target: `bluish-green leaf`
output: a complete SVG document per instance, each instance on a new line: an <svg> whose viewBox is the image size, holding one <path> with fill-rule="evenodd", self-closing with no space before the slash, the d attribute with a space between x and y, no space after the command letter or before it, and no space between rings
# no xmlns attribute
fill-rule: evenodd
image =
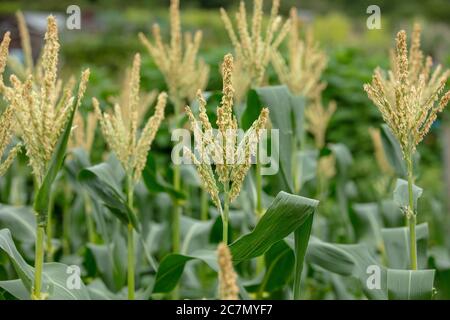
<svg viewBox="0 0 450 320"><path fill-rule="evenodd" d="M391 166L395 171L398 176L402 177L406 177L407 173L406 167L400 145L399 145L398 141L389 128L386 124L383 124L380 131L381 135L383 148L388 161Z"/></svg>
<svg viewBox="0 0 450 320"><path fill-rule="evenodd" d="M290 99L293 117L293 126L295 133L299 140L304 133L305 128L303 127L304 125L304 112L307 100L306 97L302 96L298 96L290 94Z"/></svg>
<svg viewBox="0 0 450 320"><path fill-rule="evenodd" d="M188 255L172 254L167 255L160 263L157 273L153 292L158 293L169 292L173 290L177 284L184 270L185 264L189 261L196 259L204 262L215 271L218 271L217 258L217 252L214 250L199 250Z"/></svg>
<svg viewBox="0 0 450 320"><path fill-rule="evenodd" d="M35 216L30 207L20 207L4 205L0 204L0 228L6 228L10 230L14 238L22 242L33 243L36 237L36 221Z"/></svg>
<svg viewBox="0 0 450 320"><path fill-rule="evenodd" d="M30 290L32 285L33 279L33 268L26 262L17 249L14 243L9 230L7 229L2 229L0 232L0 249L6 253L10 260L13 265L16 272L26 288Z"/></svg>
<svg viewBox="0 0 450 320"><path fill-rule="evenodd" d="M402 179L397 179L396 186L394 190L394 201L402 208L408 207L409 205L409 201L408 182ZM414 210L418 209L417 208L417 202L418 200L421 196L423 192L423 189L415 185L413 185L413 190Z"/></svg>
<svg viewBox="0 0 450 320"><path fill-rule="evenodd" d="M403 270L387 269L387 277L388 297L392 300L431 300L433 293L433 288L435 272L434 270Z"/></svg>
<svg viewBox="0 0 450 320"><path fill-rule="evenodd" d="M59 263L45 263L43 267L43 280L42 291L48 294L47 300L86 300L90 299L86 288L79 277L78 287L75 285L72 289L68 284L70 281L69 277L77 276L73 273L68 272L69 266ZM0 232L0 249L4 251L8 256L14 268L20 279L22 286L15 282L0 283L0 287L6 290L17 298L24 298L24 288L30 293L34 275L34 268L25 261L18 251L13 241L10 233L8 229L2 229Z"/></svg>
<svg viewBox="0 0 450 320"><path fill-rule="evenodd" d="M14 279L16 280L12 280L0 281L0 288L1 288L6 291L14 297L19 300L30 300L31 296L30 295L30 291L24 286L23 282L19 279Z"/></svg>
<svg viewBox="0 0 450 320"><path fill-rule="evenodd" d="M360 286L364 293L369 299L380 300L385 300L388 298L387 291L387 272L385 267L381 265L367 245L362 244L344 245L328 243L322 241L316 238L311 238L307 254L307 261L315 264L331 272L346 276L352 276L359 280ZM380 287L373 288L368 285L373 275L372 268L379 272L380 282L379 280Z"/></svg>

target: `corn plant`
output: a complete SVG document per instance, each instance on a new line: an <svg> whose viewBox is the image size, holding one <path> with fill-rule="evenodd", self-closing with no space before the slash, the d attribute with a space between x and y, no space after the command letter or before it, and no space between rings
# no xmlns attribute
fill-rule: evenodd
<svg viewBox="0 0 450 320"><path fill-rule="evenodd" d="M21 128L20 135L24 142L29 162L34 176L36 192L34 203L37 221L37 230L34 281L32 291L32 298L38 300L44 298L41 291L44 248L45 227L47 222L48 204L51 186L62 164L70 132L74 114L81 102L89 75L89 69L83 72L77 95L73 97L71 85L63 88L63 94L59 94L61 84L57 79L57 70L59 43L55 17L49 16L47 32L45 37L46 41L42 57L43 78L41 86L36 87L31 74L27 76L27 80L23 82L13 74L10 79L12 87L6 86L2 81L1 85L6 99L16 111L16 119Z"/></svg>
<svg viewBox="0 0 450 320"><path fill-rule="evenodd" d="M209 67L205 64L203 60L197 57L202 38L202 32L198 31L193 35L187 32L185 34L185 40L183 44L183 36L181 28L179 4L179 0L171 0L170 9L170 41L167 45L163 43L159 25L153 25L152 32L154 43L151 43L141 32L138 36L154 60L158 68L163 75L168 88L168 95L174 106L174 118L173 127L176 128L182 111L187 99L194 99L197 90L206 88L209 75ZM174 200L172 219L172 244L174 252L178 252L180 244L180 217L182 213L182 209L178 199ZM181 192L180 167L174 164L173 183L176 191Z"/></svg>
<svg viewBox="0 0 450 320"><path fill-rule="evenodd" d="M133 199L134 187L141 177L146 161L148 152L155 137L161 122L164 118L164 112L167 96L164 92L159 95L154 115L147 122L138 137L140 98L139 94L140 70L140 55L136 54L134 58L133 65L130 76L130 83L125 87L127 98L125 105L114 104L114 115L107 114L103 114L100 108L98 100L93 99L93 105L103 133L109 146L113 150L120 162L126 174L126 204L129 211L128 215L125 219L127 223L128 237L128 299L133 300L135 296L135 284L134 237L133 233L135 229L139 230L139 223L135 212L133 208L134 204Z"/></svg>
<svg viewBox="0 0 450 320"><path fill-rule="evenodd" d="M233 114L233 94L234 90L232 81L233 63L233 55L226 55L222 66L223 82L223 95L218 111L217 125L220 135L217 142L212 132L212 127L206 112L206 102L200 91L198 95L200 107L200 123L195 118L189 106L186 111L190 119L197 150L199 154L198 158L188 149L184 149L190 156L196 166L204 188L210 195L213 202L217 207L222 217L223 231L223 243L228 244L228 233L229 205L239 194L247 172L250 168L252 158L255 154L260 132L264 127L268 118L268 108L263 108L258 118L246 133L241 142L237 143L237 132L238 128L237 121ZM224 199L223 209L219 195L219 189L210 164L212 159L215 163L218 180L223 185Z"/></svg>
<svg viewBox="0 0 450 320"><path fill-rule="evenodd" d="M278 14L280 1L276 0L272 1L272 6L269 19L266 30L263 30L262 22L264 14L262 0L255 0L253 3L253 15L251 19L251 26L247 26L247 15L244 1L240 3L239 10L236 14L237 35L227 13L222 7L221 12L221 17L228 34L236 53L238 67L234 71L234 77L239 84L238 101L249 88L256 88L262 86L265 81L266 70L270 61L271 53L277 50L281 43L288 33L291 26L290 19L282 25L282 18ZM261 167L259 157L259 151L256 151L257 158L256 165L256 181L257 185L256 214L260 217L264 212L262 197L262 184Z"/></svg>
<svg viewBox="0 0 450 320"><path fill-rule="evenodd" d="M396 51L388 78L384 77L380 70L376 70L371 84L364 87L369 96L379 109L384 119L399 142L407 168L408 190L408 205L404 208L409 228L410 246L410 266L413 271L418 268L417 259L416 236L416 208L413 189L414 181L413 158L417 146L428 132L431 126L437 117L437 113L441 112L450 100L450 91L440 97L449 75L450 71L442 71L440 66L433 71L431 56L425 59L420 48L420 26L415 24L409 55L406 40L406 32L403 30L398 33L396 39Z"/></svg>

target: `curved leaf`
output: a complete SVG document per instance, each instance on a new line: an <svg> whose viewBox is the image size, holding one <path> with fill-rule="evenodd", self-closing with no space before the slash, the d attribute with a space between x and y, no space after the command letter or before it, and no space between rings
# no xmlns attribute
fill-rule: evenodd
<svg viewBox="0 0 450 320"><path fill-rule="evenodd" d="M310 199L290 194L281 191L274 200L258 223L253 231L243 236L231 244L230 248L233 258L233 260L237 262L257 257L263 254L275 243L281 240L302 226L315 211L318 204L317 200Z"/></svg>
<svg viewBox="0 0 450 320"><path fill-rule="evenodd" d="M409 205L409 201L408 182L402 179L397 179L396 184L396 186L394 190L394 201L402 208L408 207ZM413 185L412 191L413 189L414 210L418 209L417 208L417 202L418 200L421 196L423 192L423 189L415 185Z"/></svg>
<svg viewBox="0 0 450 320"><path fill-rule="evenodd" d="M115 290L121 289L126 283L126 258L127 260L126 245L124 239L117 234L115 234L111 243L100 245L91 243L87 245L88 250L92 253L99 273L110 289Z"/></svg>
<svg viewBox="0 0 450 320"><path fill-rule="evenodd" d="M409 269L410 262L409 249L409 227L400 227L398 228L389 228L381 229L381 233L384 241L384 246L387 254L389 267L395 269ZM427 255L428 229L428 225L424 223L416 226L416 236L418 260L418 264L420 269L426 268L428 259Z"/></svg>
<svg viewBox="0 0 450 320"><path fill-rule="evenodd" d="M26 288L29 290L32 285L34 272L32 267L27 263L18 251L14 243L9 230L7 229L2 229L0 232L0 249L6 253L10 260L16 272Z"/></svg>
<svg viewBox="0 0 450 320"><path fill-rule="evenodd" d="M67 272L69 266L59 263L45 263L43 269L43 291L48 293L48 300L86 300L90 299L88 292L80 278L79 280L80 286L75 288L69 288L68 283L69 278L72 274ZM6 290L17 298L24 298L24 289L29 293L32 285L34 274L34 268L27 264L26 262L17 250L10 233L8 229L2 229L0 232L0 247L8 256L20 278L13 282L0 282L0 287ZM19 285L17 281L20 281L22 285Z"/></svg>
<svg viewBox="0 0 450 320"><path fill-rule="evenodd" d="M167 255L160 263L157 273L153 292L156 293L169 292L175 288L184 270L185 265L189 260L197 259L204 262L212 269L217 272L218 271L217 258L217 252L214 250L199 250L188 255L172 254Z"/></svg>
<svg viewBox="0 0 450 320"><path fill-rule="evenodd" d="M30 291L24 286L23 282L19 279L14 280L0 281L0 288L1 288L6 291L17 299L22 300L30 300Z"/></svg>
<svg viewBox="0 0 450 320"><path fill-rule="evenodd" d="M88 291L81 279L79 283L81 287L70 288L67 284L70 276L67 272L69 266L59 263L44 263L43 280L43 288L47 287L49 296L48 297L49 300L90 300L90 295L89 297Z"/></svg>
<svg viewBox="0 0 450 320"><path fill-rule="evenodd" d="M315 238L312 238L307 253L307 261L317 265L328 271L345 276L352 276L359 280L361 288L365 294L369 299L384 300L388 299L387 290L387 272L385 267L380 264L371 252L368 246L363 244L343 245L326 243ZM369 268L373 266L379 270L380 284L380 288L369 288L368 283L372 274Z"/></svg>
<svg viewBox="0 0 450 320"><path fill-rule="evenodd" d="M36 221L35 216L30 207L19 207L4 205L0 204L0 228L6 228L10 230L12 234L15 239L23 242L32 243L35 241L36 233Z"/></svg>

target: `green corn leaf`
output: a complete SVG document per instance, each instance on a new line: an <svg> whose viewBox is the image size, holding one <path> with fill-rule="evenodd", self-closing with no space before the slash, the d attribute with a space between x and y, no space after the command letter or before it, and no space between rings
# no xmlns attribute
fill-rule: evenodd
<svg viewBox="0 0 450 320"><path fill-rule="evenodd" d="M201 261L210 267L213 271L218 272L219 269L217 261L217 251L213 250L198 250L188 255L176 254L169 254L162 260L157 272L156 278L153 290L153 293L166 293L171 291L175 288L183 273L186 263L193 260ZM239 287L239 294L242 299L246 300L250 299L247 292L242 283L238 277L237 284Z"/></svg>
<svg viewBox="0 0 450 320"><path fill-rule="evenodd" d="M91 166L91 164L88 153L82 148L74 148L69 151L70 157L65 163L65 169L67 173L67 177L72 184L78 185L79 182L77 178L80 171L83 169Z"/></svg>
<svg viewBox="0 0 450 320"><path fill-rule="evenodd" d="M182 240L181 249L181 253L185 254L189 254L189 252L196 251L205 247L208 243L210 233L214 223L214 220L201 221L185 216L181 217L180 229Z"/></svg>
<svg viewBox="0 0 450 320"><path fill-rule="evenodd" d="M162 176L158 172L156 162L153 155L149 151L148 155L146 165L143 171L142 175L144 183L150 193L151 192L156 193L161 192L165 192L170 195L173 199L182 200L186 200L186 195L182 192L176 190L171 184L164 180Z"/></svg>
<svg viewBox="0 0 450 320"><path fill-rule="evenodd" d="M34 271L32 267L28 265L28 264L18 251L12 239L10 230L6 229L0 229L0 249L6 253L20 279L26 288L30 291L32 284Z"/></svg>
<svg viewBox="0 0 450 320"><path fill-rule="evenodd" d="M303 126L304 124L303 117L304 119L304 112L307 101L306 97L302 96L298 96L290 94L289 96L290 98L291 105L293 117L293 126L296 136L300 139L301 136L304 135L305 129Z"/></svg>
<svg viewBox="0 0 450 320"><path fill-rule="evenodd" d="M287 245L285 241L280 241L275 244L266 252L265 257L266 272L264 276L262 286L264 283L264 290L269 292L274 291L280 289L289 283L292 277L292 273L294 269L295 261L295 257L293 252L289 246Z"/></svg>
<svg viewBox="0 0 450 320"><path fill-rule="evenodd" d="M342 179L346 179L350 168L353 163L353 159L350 151L347 146L341 143L338 143L334 144L330 144L329 147L331 151L332 151L336 158L337 163L338 175Z"/></svg>
<svg viewBox="0 0 450 320"><path fill-rule="evenodd" d="M158 269L153 293L163 293L172 291L176 286L184 270L186 263L191 260L198 259L204 262L215 271L218 271L217 258L217 253L213 250L200 250L202 251L194 252L188 255L172 254L167 255L161 262Z"/></svg>
<svg viewBox="0 0 450 320"><path fill-rule="evenodd" d="M126 244L124 239L116 231L110 244L88 244L87 247L90 253L93 256L97 270L105 284L112 290L116 291L122 288L126 284L127 268L126 263L127 259Z"/></svg>
<svg viewBox="0 0 450 320"><path fill-rule="evenodd" d="M363 244L344 245L328 243L322 241L316 238L312 238L308 247L307 256L307 261L317 265L328 271L339 274L343 276L352 276L358 279L362 290L369 299L380 300L385 300L388 298L387 291L387 272L385 267L381 265L367 245ZM368 285L373 275L370 268L376 268L379 272L380 281L379 282L379 287L373 288Z"/></svg>
<svg viewBox="0 0 450 320"><path fill-rule="evenodd" d="M396 186L394 190L394 200L401 208L408 207L409 205L409 201L408 182L402 179L397 179ZM415 185L413 185L413 190L414 210L418 209L417 208L417 202L418 200L421 196L423 192L423 189Z"/></svg>
<svg viewBox="0 0 450 320"><path fill-rule="evenodd" d="M279 150L284 151L277 154L273 154L272 157L279 157L282 186L282 190L293 192L291 168L291 163L292 135L296 132L292 126L292 108L293 110L291 96L287 87L283 85L278 86L273 86L257 88L256 90L250 90L247 97L247 105L241 118L241 127L245 129L249 128L253 122L259 115L262 108L265 107L269 108L272 127L279 130Z"/></svg>
<svg viewBox="0 0 450 320"><path fill-rule="evenodd" d="M433 287L435 274L435 270L403 270L387 269L387 277L388 297L392 300L430 300L433 295Z"/></svg>
<svg viewBox="0 0 450 320"><path fill-rule="evenodd" d="M380 131L382 140L383 149L389 163L395 171L398 176L403 177L407 177L407 172L400 145L395 137L392 132L386 124L383 124Z"/></svg>
<svg viewBox="0 0 450 320"><path fill-rule="evenodd" d="M258 223L253 231L243 236L231 244L230 248L233 258L233 260L237 262L257 257L265 253L275 243L281 240L302 226L315 211L319 201L289 194L281 191L274 200Z"/></svg>
<svg viewBox="0 0 450 320"><path fill-rule="evenodd" d="M398 228L389 228L381 229L381 233L384 241L384 246L387 254L389 267L393 269L409 269L410 264L409 245L409 227L400 227ZM416 238L417 244L418 264L420 269L426 268L428 257L427 253L428 233L428 224L423 223L416 226Z"/></svg>
<svg viewBox="0 0 450 320"><path fill-rule="evenodd" d="M88 292L83 282L79 279L79 287L70 288L68 285L71 274L67 272L70 266L60 263L45 263L43 274L43 292L47 292L49 300L86 300L90 299ZM13 281L0 282L0 287L7 291L17 298L24 299L28 299L34 276L34 268L27 264L18 251L12 239L9 229L2 229L0 232L0 249L6 253L19 277L20 278ZM24 291L28 292L28 296L25 297Z"/></svg>
<svg viewBox="0 0 450 320"><path fill-rule="evenodd" d="M378 204L374 203L357 203L352 206L354 212L354 216L353 222L356 235L359 241L378 247L379 250L383 244L383 240L381 234L381 229L383 226L383 220L379 208Z"/></svg>
<svg viewBox="0 0 450 320"><path fill-rule="evenodd" d="M6 228L10 230L14 238L15 239L21 242L30 243L34 243L36 236L36 219L31 207L20 207L4 205L0 204L0 228Z"/></svg>
<svg viewBox="0 0 450 320"><path fill-rule="evenodd" d="M90 300L90 295L89 297L88 291L81 279L79 283L81 287L70 288L68 285L69 277L72 275L67 272L69 266L61 263L44 263L43 282L43 288L48 288L49 300Z"/></svg>
<svg viewBox="0 0 450 320"><path fill-rule="evenodd" d="M155 286L153 292L156 293L169 292L173 290L177 284L184 270L185 264L191 260L195 257L176 254L170 254L164 258L161 262L157 272Z"/></svg>
<svg viewBox="0 0 450 320"><path fill-rule="evenodd" d="M134 228L138 231L141 229L135 213L133 209L128 206L125 196L121 190L119 183L114 176L111 166L107 163L102 163L97 165L84 169L79 173L78 179L83 184L104 203L105 206L125 225L132 224Z"/></svg>
<svg viewBox="0 0 450 320"><path fill-rule="evenodd" d="M292 155L292 135L295 134L295 130L292 126L292 105L291 96L287 87L285 86L271 86L267 87L258 88L257 91L262 107L266 107L269 108L270 114L270 119L273 128L279 130L279 148L280 152L279 157L279 161L282 180L284 184L283 190L293 193L292 171L291 169Z"/></svg>
<svg viewBox="0 0 450 320"><path fill-rule="evenodd" d="M103 282L99 279L96 279L90 283L87 287L89 292L89 294L92 300L117 300L121 298L120 296L115 294L109 290Z"/></svg>
<svg viewBox="0 0 450 320"><path fill-rule="evenodd" d="M1 288L17 299L22 300L30 300L30 291L24 286L23 282L19 279L14 279L16 280L10 280L0 281L0 288Z"/></svg>

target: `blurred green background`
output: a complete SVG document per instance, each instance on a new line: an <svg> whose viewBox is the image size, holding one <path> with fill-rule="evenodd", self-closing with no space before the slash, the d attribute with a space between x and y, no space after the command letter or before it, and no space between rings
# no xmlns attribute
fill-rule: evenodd
<svg viewBox="0 0 450 320"><path fill-rule="evenodd" d="M371 103L362 88L363 84L370 81L373 70L377 65L388 68L389 50L393 45L396 32L403 28L410 32L414 22L422 23L422 46L425 53L432 55L436 63L450 66L450 0L399 0L393 1L357 0L281 0L281 13L286 16L293 5L297 7L306 28L312 28L316 39L329 54L329 63L323 78L329 84L323 96L325 101L332 99L337 100L338 110L332 120L328 135L328 141L345 143L350 149L354 158L352 177L357 182L360 192L358 201L371 201L371 182L378 173L374 170L373 148L367 127L377 126L382 122L379 112ZM148 34L153 23L159 23L165 37L168 31L168 12L169 0L147 1L92 0L0 1L0 32L10 30L16 42L12 44L18 46L18 35L14 14L16 10L22 10L26 17L44 18L50 13L57 14L63 24L68 5L75 4L81 8L82 18L81 30L69 30L61 27L62 55L62 73L67 74L77 72L83 67L91 67L92 73L88 95L105 98L118 92L124 70L131 62L132 55L136 52L141 52L143 57L142 80L144 89L165 89L163 78L139 41L137 35L141 31ZM204 38L201 48L201 57L212 67L207 90L216 90L221 88L219 65L224 54L233 50L219 16L219 7L226 7L233 13L240 1L212 0L181 0L182 23L184 31L203 30ZM421 173L417 184L426 190L425 196L444 204L449 197L444 176L446 165L443 159L443 150L447 148L441 127L448 126L445 113L436 123L422 145ZM381 29L370 30L366 27L367 7L375 4L381 8ZM42 33L32 29L33 45L38 49L42 41ZM273 70L269 70L271 84L277 83ZM272 1L266 0L264 4L268 11ZM426 212L420 219L427 220ZM251 1L246 1L250 11Z"/></svg>

